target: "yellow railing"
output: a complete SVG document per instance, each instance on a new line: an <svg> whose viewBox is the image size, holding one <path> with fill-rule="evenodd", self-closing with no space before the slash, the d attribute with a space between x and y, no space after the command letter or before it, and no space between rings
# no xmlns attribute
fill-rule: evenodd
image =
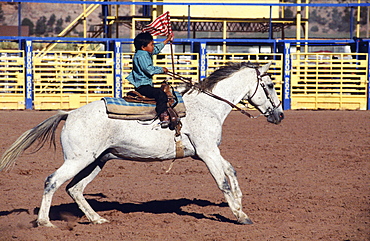
<svg viewBox="0 0 370 241"><path fill-rule="evenodd" d="M114 53L110 51L51 51L41 58L36 50L32 59L33 82L34 86L34 108L39 110L44 109L74 109L106 96L114 96ZM368 54L328 53L292 53L291 86L291 109L358 109L365 110L367 106L368 64ZM25 63L23 51L0 50L0 109L25 109ZM243 61L257 62L263 64L272 61L273 65L269 69L278 94L282 98L283 74L283 58L281 54L250 54L238 53L222 54L208 53L207 58L208 66L207 75L230 61L236 62ZM199 55L191 53L175 53L174 58L175 72L185 77L190 77L195 81L199 81ZM125 78L132 69L132 61L133 53L122 53L122 89L123 95L134 88ZM172 71L172 59L170 54L166 53L155 56L153 65L166 67ZM163 80L167 80L175 86L181 82L162 73L153 77L154 82L157 87Z"/></svg>
<svg viewBox="0 0 370 241"><path fill-rule="evenodd" d="M281 100L282 98L283 72L283 59L282 54L260 54L238 53L231 53L223 54L215 53L207 54L208 60L207 58L208 64L207 75L208 75L215 71L219 67L224 65L228 62L245 62L258 63L261 65L271 62L273 62L268 72L271 74L271 79L275 84L275 88L278 95Z"/></svg>
<svg viewBox="0 0 370 241"><path fill-rule="evenodd" d="M194 53L179 54L175 53L174 56L174 63L175 73L187 78L192 78L192 80L196 82L199 80L198 69L198 54ZM134 88L125 78L132 70L132 61L133 53L122 53L123 72L122 70L123 83L122 90L123 88L123 95ZM153 65L169 68L168 69L173 72L172 65L172 61L171 54L160 54L155 56ZM160 83L166 80L174 86L179 85L177 84L182 83L181 80L176 79L172 79L169 75L163 74L153 75L153 81L154 85L158 87Z"/></svg>
<svg viewBox="0 0 370 241"><path fill-rule="evenodd" d="M34 85L34 109L71 109L80 107L88 103L102 98L106 96L113 96L113 65L113 52L103 51L96 52L92 51L83 52L75 51L68 52L64 51L51 51L41 58L37 57L33 57Z"/></svg>
<svg viewBox="0 0 370 241"><path fill-rule="evenodd" d="M367 54L326 53L293 53L292 58L291 87L291 96L292 100L291 105L292 109L355 109L366 110L366 104L367 100L366 96L368 79L368 65Z"/></svg>
<svg viewBox="0 0 370 241"><path fill-rule="evenodd" d="M113 96L114 77L113 66L113 52L91 51L84 52L76 51L69 52L53 51L41 58L37 57L33 57L34 87L35 87L34 104L34 109L71 109L76 108L106 96ZM191 77L195 80L198 80L198 54L174 54L175 64L175 72L185 77ZM133 53L122 53L122 63L123 67L122 76L122 89L124 94L133 89L133 87L125 78L132 69L132 61ZM154 60L154 65L162 66L172 70L172 60L170 54L159 54ZM163 74L154 76L153 81L157 87L163 80L167 80L175 86L181 81L169 79L168 75Z"/></svg>
<svg viewBox="0 0 370 241"><path fill-rule="evenodd" d="M123 67L122 68L122 92L124 96L128 91L134 90L133 89L133 85L128 82L125 78L128 76L132 69L132 59L134 55L134 53L122 53L122 57L121 59Z"/></svg>
<svg viewBox="0 0 370 241"><path fill-rule="evenodd" d="M25 109L25 72L24 55L24 51L12 50L0 50L0 109Z"/></svg>

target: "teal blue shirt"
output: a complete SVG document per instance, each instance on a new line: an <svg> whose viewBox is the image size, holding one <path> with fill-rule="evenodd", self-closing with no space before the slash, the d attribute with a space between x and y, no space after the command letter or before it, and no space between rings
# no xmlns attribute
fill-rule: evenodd
<svg viewBox="0 0 370 241"><path fill-rule="evenodd" d="M152 78L153 74L160 74L164 72L162 67L154 66L152 56L158 54L165 47L164 43L160 43L155 45L152 53L142 50L138 50L135 54L132 61L133 63L133 70L126 78L129 82L135 86L136 88L143 85L153 85Z"/></svg>

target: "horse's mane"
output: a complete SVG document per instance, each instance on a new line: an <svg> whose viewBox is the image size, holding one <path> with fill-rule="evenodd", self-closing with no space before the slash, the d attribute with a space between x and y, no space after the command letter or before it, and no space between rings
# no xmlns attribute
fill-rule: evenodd
<svg viewBox="0 0 370 241"><path fill-rule="evenodd" d="M252 63L248 61L249 62L229 62L224 66L223 66L216 70L202 81L198 83L194 84L196 88L194 89L192 84L187 83L181 84L178 86L178 90L181 94L190 93L195 90L202 91L212 91L212 90L217 83L226 78L237 72L243 68L258 68L260 64L256 63Z"/></svg>
<svg viewBox="0 0 370 241"><path fill-rule="evenodd" d="M228 77L229 77L240 70L240 69L248 67L251 68L255 68L259 66L248 62L228 62L226 65L221 67L215 71L209 76L207 77L202 81L198 82L198 87L202 90L206 90L211 91L218 82Z"/></svg>

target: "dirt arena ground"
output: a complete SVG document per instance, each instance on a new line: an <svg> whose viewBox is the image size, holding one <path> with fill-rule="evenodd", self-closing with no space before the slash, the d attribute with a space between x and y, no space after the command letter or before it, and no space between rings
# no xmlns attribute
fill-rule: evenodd
<svg viewBox="0 0 370 241"><path fill-rule="evenodd" d="M56 192L52 204L50 217L57 228L33 227L40 203L45 178L62 164L62 154L59 144L56 150L45 148L34 154L28 152L21 156L12 171L0 173L0 240L182 240L263 240L343 240L370 240L370 111L285 111L286 119L279 125L268 124L264 118L249 119L237 112L232 112L224 124L223 142L220 148L223 155L235 167L244 197L243 201L244 211L254 220L254 225L238 225L206 167L202 162L188 158L176 161L170 173L165 173L171 162L142 163L114 160L108 163L103 171L85 190L85 195L92 207L111 222L107 224L97 225L89 224L70 197L64 192L65 184ZM0 111L0 154L21 134L55 113L51 111Z"/></svg>

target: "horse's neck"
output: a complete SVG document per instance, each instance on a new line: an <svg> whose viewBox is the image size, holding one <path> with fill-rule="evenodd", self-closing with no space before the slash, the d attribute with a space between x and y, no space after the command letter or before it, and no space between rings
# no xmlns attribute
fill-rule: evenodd
<svg viewBox="0 0 370 241"><path fill-rule="evenodd" d="M212 93L220 97L229 101L234 104L238 104L251 88L255 88L255 81L253 75L252 69L243 69L229 77L217 83L215 87L213 88ZM227 103L202 93L197 98L203 105L207 105L210 110L222 121L224 121L233 108Z"/></svg>
<svg viewBox="0 0 370 241"><path fill-rule="evenodd" d="M256 82L254 74L253 69L248 68L244 68L231 76L221 81L216 85L212 91L212 93L221 97L233 103L234 104L238 104L242 99L251 89L255 88Z"/></svg>

